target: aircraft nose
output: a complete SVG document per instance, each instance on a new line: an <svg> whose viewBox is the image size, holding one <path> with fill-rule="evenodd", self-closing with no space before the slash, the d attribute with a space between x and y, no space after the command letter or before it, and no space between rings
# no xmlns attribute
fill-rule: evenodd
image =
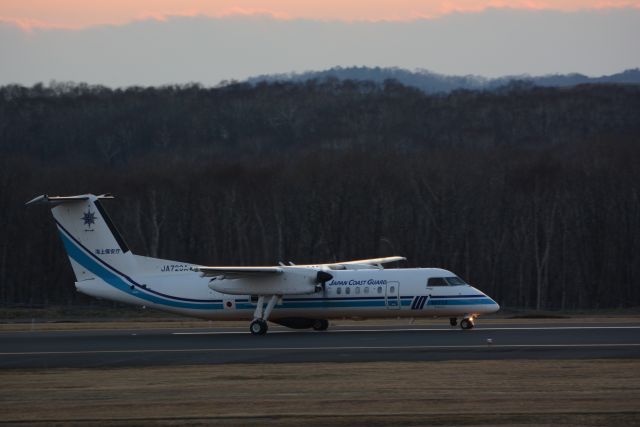
<svg viewBox="0 0 640 427"><path fill-rule="evenodd" d="M494 313L500 310L500 305L488 295L487 294L480 291L477 291L481 294L482 294L485 299L485 303L483 309L484 314Z"/></svg>
<svg viewBox="0 0 640 427"><path fill-rule="evenodd" d="M489 312L492 313L499 311L500 307L500 306L496 301L489 297L487 297L491 300L492 304L489 305Z"/></svg>
<svg viewBox="0 0 640 427"><path fill-rule="evenodd" d="M500 305L488 295L485 293L477 289L475 289L478 295L479 295L483 296L485 300L483 306L482 312L485 314L494 313L500 310Z"/></svg>

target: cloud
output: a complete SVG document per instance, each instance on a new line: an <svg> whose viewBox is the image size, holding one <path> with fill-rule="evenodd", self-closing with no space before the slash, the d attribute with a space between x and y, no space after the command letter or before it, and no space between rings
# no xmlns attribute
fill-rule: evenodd
<svg viewBox="0 0 640 427"><path fill-rule="evenodd" d="M293 17L286 13L282 12L278 12L273 10L257 8L246 8L234 7L232 8L226 9L215 15L215 17L222 18L222 17L237 16L260 17L268 17L273 19L288 20L294 19Z"/></svg>
<svg viewBox="0 0 640 427"><path fill-rule="evenodd" d="M73 0L3 0L0 5L0 15L26 29L31 31L34 27L80 29L102 25L121 25L136 21L150 19L165 20L173 16L205 16L213 18L232 16L268 16L274 19L287 20L301 19L319 21L368 22L395 21L410 21L418 19L438 19L454 13L480 13L489 9L545 10L571 12L608 8L640 8L640 0L391 0L250 0L209 0L205 2L201 0L102 0L87 1Z"/></svg>
<svg viewBox="0 0 640 427"><path fill-rule="evenodd" d="M130 22L153 20L164 22L170 19L178 17L188 17L221 18L246 17L249 18L266 18L282 20L288 20L293 18L285 14L266 9L260 9L254 8L250 9L244 8L233 7L222 10L214 15L208 15L203 13L196 9L190 9L168 14L148 12L141 13L134 19Z"/></svg>
<svg viewBox="0 0 640 427"><path fill-rule="evenodd" d="M409 69L426 69L446 74L495 76L526 73L537 74L579 72L591 75L610 74L640 65L640 51L636 48L640 35L640 9L566 12L540 11L533 13L520 10L493 9L477 13L454 13L438 19L390 22L354 22L283 19L253 14L232 14L218 18L202 16L156 17L124 25L94 27L80 30L36 29L27 34L12 23L0 24L0 56L3 62L0 84L15 82L28 85L42 81L82 81L113 86L146 85L198 82L207 85L217 85L221 80L240 79L262 74L324 69L336 66L396 66Z"/></svg>
<svg viewBox="0 0 640 427"><path fill-rule="evenodd" d="M31 19L27 19L9 18L0 16L0 25L12 26L25 32L29 33L36 29L48 29L63 28L65 27L55 25L45 22Z"/></svg>

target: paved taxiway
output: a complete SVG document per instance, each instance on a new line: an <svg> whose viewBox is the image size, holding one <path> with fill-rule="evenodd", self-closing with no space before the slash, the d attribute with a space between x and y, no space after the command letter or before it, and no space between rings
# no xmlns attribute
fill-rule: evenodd
<svg viewBox="0 0 640 427"><path fill-rule="evenodd" d="M481 320L473 330L465 331L445 325L385 326L347 326L335 327L326 332L298 331L272 326L266 336L251 336L245 328L100 330L25 332L0 332L0 368L148 366L188 364L318 362L409 361L432 360L558 359L619 358L640 358L640 325L635 323L571 325L550 323L538 324L491 323L483 325Z"/></svg>

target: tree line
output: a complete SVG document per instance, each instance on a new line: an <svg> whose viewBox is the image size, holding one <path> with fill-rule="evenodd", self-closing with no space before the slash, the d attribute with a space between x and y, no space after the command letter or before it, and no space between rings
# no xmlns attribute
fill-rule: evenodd
<svg viewBox="0 0 640 427"><path fill-rule="evenodd" d="M640 87L631 85L588 85L559 89L514 83L494 91L460 91L432 96L392 81L377 83L330 80L286 83L232 84L211 89L196 85L117 89L75 84L0 87L0 227L0 303L4 306L90 303L90 299L75 292L72 273L47 208L24 208L24 202L39 194L115 193L119 198L104 205L135 253L210 265L324 262L401 254L409 259L404 265L448 268L496 298L505 307L540 309L578 309L640 306Z"/></svg>

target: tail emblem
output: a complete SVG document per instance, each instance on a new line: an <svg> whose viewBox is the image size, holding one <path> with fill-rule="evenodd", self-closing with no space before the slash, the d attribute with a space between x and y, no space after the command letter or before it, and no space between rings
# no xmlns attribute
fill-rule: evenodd
<svg viewBox="0 0 640 427"><path fill-rule="evenodd" d="M82 219L84 223L84 225L88 226L88 229L91 229L91 225L95 224L96 219L95 214L95 213L90 211L90 209L88 209L86 213L85 211Z"/></svg>

